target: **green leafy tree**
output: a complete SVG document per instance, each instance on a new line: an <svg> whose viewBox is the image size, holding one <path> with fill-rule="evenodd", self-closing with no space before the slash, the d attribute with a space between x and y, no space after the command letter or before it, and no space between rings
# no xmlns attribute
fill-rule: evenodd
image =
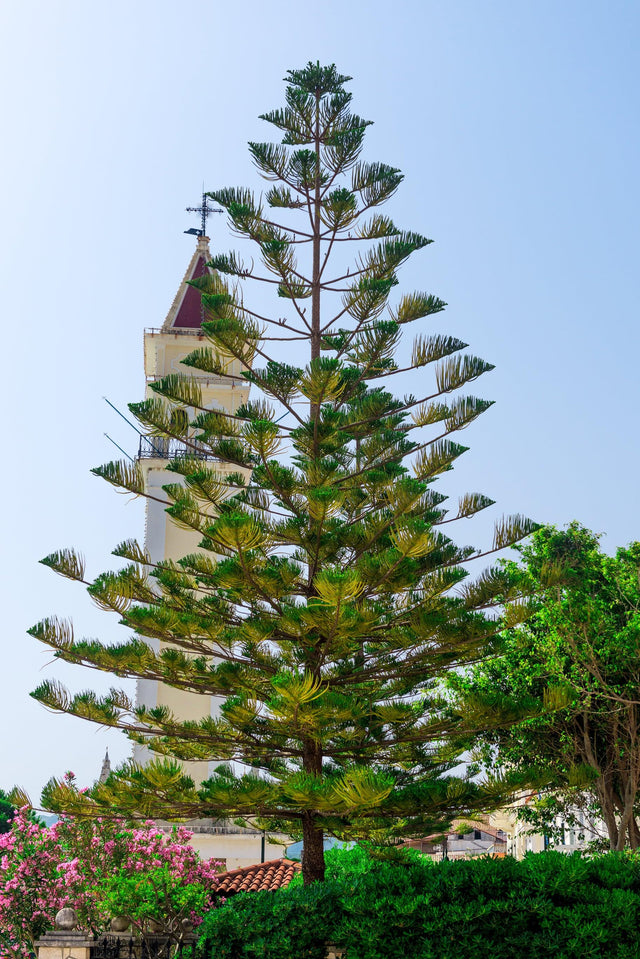
<svg viewBox="0 0 640 959"><path fill-rule="evenodd" d="M100 699L91 692L72 697L52 681L33 693L44 705L123 730L164 757L139 769L129 764L85 797L72 796L54 781L44 797L48 806L92 815L105 808L160 817L245 816L304 835L304 881L322 878L324 832L343 838L422 834L494 801L502 789L450 774L474 730L450 709L442 691L442 677L487 655L503 622L491 611L507 587L502 573L494 568L467 585L464 562L507 546L529 534L533 524L519 516L501 519L491 549L458 548L442 531L444 524L476 514L493 501L472 492L447 513L434 483L467 448L450 439L492 404L457 392L492 367L452 336L422 332L422 327L446 305L434 295L420 292L396 296L398 269L430 240L399 228L379 209L399 188L403 176L394 166L360 159L367 122L351 112L345 77L334 68L311 64L286 76L286 105L262 117L283 134L281 142L248 145L260 175L272 184L262 196L244 188L221 189L209 195L226 210L232 232L255 249L258 263L235 252L213 256L213 273L199 280L208 345L191 353L184 364L213 376L228 377L234 361L252 387L252 399L234 412L205 409L194 377L175 373L153 384L156 396L129 407L151 434L183 443L185 453L167 466L176 478L165 487L174 521L200 534L200 549L190 556L154 565L137 543L125 542L114 551L131 564L87 584L98 606L115 611L136 634L119 646L75 638L70 625L51 618L31 630L63 659L122 675L147 678L224 701L218 716L187 723L165 709L136 708L121 690ZM118 488L145 495L140 467L120 461L94 470ZM82 558L66 549L43 561L64 576L86 582ZM197 787L174 760L220 760L215 776ZM259 286L280 297L272 312L249 294ZM396 398L389 387L400 373L417 391ZM400 352L401 333L414 322L421 326L408 351ZM522 613L517 601L508 614L515 621ZM146 640L161 641L156 653Z"/></svg>
<svg viewBox="0 0 640 959"><path fill-rule="evenodd" d="M601 552L597 536L575 522L563 530L545 526L535 533L531 543L521 548L523 565L512 564L511 576L524 578L523 589L537 593L537 612L526 622L506 634L503 655L478 665L470 677L454 679L466 709L479 715L498 699L506 712L508 701L531 710L530 717L509 727L486 730L484 759L489 768L507 767L523 771L536 767L545 771L552 780L536 801L522 808L521 817L552 836L565 827L553 827L556 816L577 830L583 823L603 832L611 849L639 848L640 795L640 542L618 550L613 558Z"/></svg>
<svg viewBox="0 0 640 959"><path fill-rule="evenodd" d="M19 809L12 800L13 794L15 790L8 792L0 788L0 835L11 832L12 824ZM44 825L43 819L30 809L27 815L30 822L40 826Z"/></svg>
<svg viewBox="0 0 640 959"><path fill-rule="evenodd" d="M0 789L0 834L6 833L11 830L11 824L15 816L16 810L14 806L11 802L9 796L4 790Z"/></svg>

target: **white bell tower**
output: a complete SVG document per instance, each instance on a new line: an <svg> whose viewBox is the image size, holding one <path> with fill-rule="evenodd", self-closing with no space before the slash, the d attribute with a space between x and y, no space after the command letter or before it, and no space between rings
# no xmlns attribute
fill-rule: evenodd
<svg viewBox="0 0 640 959"><path fill-rule="evenodd" d="M144 359L147 396L154 396L149 385L170 373L187 372L199 382L205 407L233 412L248 399L249 385L240 375L239 361L230 362L229 375L225 377L206 374L182 365L182 358L207 341L201 330L201 311L200 292L187 284L191 279L205 275L210 255L207 236L198 235L197 244L177 293L161 328L144 330ZM153 563L166 559L178 559L196 550L200 538L197 533L179 527L166 512L166 496L161 488L168 483L179 481L178 474L167 474L165 467L170 459L187 451L178 440L142 436L137 459L144 474L146 490L155 498L146 500L145 546ZM205 715L206 703L203 696L172 688L155 680L138 680L137 703L149 707L166 706L182 720L200 719ZM197 783L208 777L208 768L205 762L185 763L185 770ZM135 746L133 759L144 763L151 755L145 746Z"/></svg>
<svg viewBox="0 0 640 959"><path fill-rule="evenodd" d="M149 385L170 373L187 372L199 381L204 406L234 412L249 399L249 385L242 375L239 361L230 361L226 377L206 374L183 365L181 361L196 348L208 342L201 329L202 315L200 294L188 281L206 274L210 257L209 240L205 235L206 217L212 211L204 195L201 208L187 208L202 215L202 229L188 231L197 236L196 248L165 320L160 328L144 330L144 362L148 396L155 396ZM152 562L168 559L177 560L197 549L200 534L179 527L166 512L163 486L180 480L178 474L165 472L170 458L185 454L184 446L176 440L141 437L138 458L145 480L145 488L155 499L146 499L145 546ZM203 857L224 860L230 869L247 866L283 855L287 839L283 835L281 843L270 843L258 829L240 827L226 821L198 820L186 824L194 833L191 843ZM166 706L181 720L197 720L214 713L217 704L213 697L208 701L202 696L173 688L156 681L142 679L137 684L137 704L149 707ZM208 762L183 762L186 772L197 784L209 776ZM146 747L135 745L133 759L142 764L149 760L151 753ZM147 640L158 649L159 641ZM202 457L208 456L203 448Z"/></svg>

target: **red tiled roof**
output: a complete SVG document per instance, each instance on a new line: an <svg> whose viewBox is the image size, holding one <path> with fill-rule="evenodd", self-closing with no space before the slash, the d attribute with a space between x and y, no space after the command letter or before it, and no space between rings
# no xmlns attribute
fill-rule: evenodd
<svg viewBox="0 0 640 959"><path fill-rule="evenodd" d="M216 888L217 893L224 896L235 895L237 892L275 890L289 885L295 874L301 870L301 863L283 858L269 861L263 863L228 871L220 874Z"/></svg>
<svg viewBox="0 0 640 959"><path fill-rule="evenodd" d="M442 836L454 837L461 834L466 834L470 831L479 830L497 840L504 836L503 830L492 827L480 820L464 819L459 819L454 821L451 827L441 833L435 833L417 840L406 840L401 844L414 848L418 848L420 843L428 843L436 841L441 841Z"/></svg>
<svg viewBox="0 0 640 959"><path fill-rule="evenodd" d="M473 830L479 830L495 839L499 839L499 834L503 834L502 830L496 828L481 820L465 819L458 819L453 822L451 829L448 831L448 835L453 835L466 834Z"/></svg>

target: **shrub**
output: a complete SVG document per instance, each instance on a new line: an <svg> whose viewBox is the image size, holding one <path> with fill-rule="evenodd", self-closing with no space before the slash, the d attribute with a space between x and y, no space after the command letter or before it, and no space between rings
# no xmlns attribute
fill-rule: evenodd
<svg viewBox="0 0 640 959"><path fill-rule="evenodd" d="M212 911L205 919L201 942L212 938L210 959L256 959L260 957L277 957L281 959L326 959L325 937L330 939L335 930L335 920L340 914L341 903L330 883L324 882L305 887L300 883L289 889L279 891L237 895L234 899Z"/></svg>
<svg viewBox="0 0 640 959"><path fill-rule="evenodd" d="M335 941L346 949L345 959L523 959L587 959L630 959L637 956L640 927L640 856L609 854L592 858L549 852L528 856L521 863L512 859L432 862L414 854L404 862L377 861L358 850L329 852L326 883L305 888L297 883L275 893L242 893L211 912L204 920L201 942L205 959L315 959L325 955L325 941Z"/></svg>
<svg viewBox="0 0 640 959"><path fill-rule="evenodd" d="M13 819L10 832L0 835L0 956L24 959L33 953L35 941L52 926L56 912L65 905L75 907L81 927L92 933L105 932L113 916L126 916L137 933L144 934L151 919L160 923L163 932L176 942L182 935L182 919L191 919L196 925L213 900L218 862L203 861L188 843L191 833L179 827L166 836L150 822L128 827L119 820L85 820L65 816L49 830L32 820L24 808Z"/></svg>

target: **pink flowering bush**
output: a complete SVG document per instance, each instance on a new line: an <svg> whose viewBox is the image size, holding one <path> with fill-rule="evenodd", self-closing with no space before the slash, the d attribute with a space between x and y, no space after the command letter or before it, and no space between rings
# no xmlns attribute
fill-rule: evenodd
<svg viewBox="0 0 640 959"><path fill-rule="evenodd" d="M53 923L56 912L65 905L77 910L80 925L90 933L99 934L108 929L111 918L122 916L129 918L134 930L144 936L152 929L179 941L183 934L185 920L197 925L212 904L220 863L211 860L203 861L188 843L191 835L185 828L175 828L167 835L150 822L130 827L117 820L83 820L65 817L48 829L30 821L25 808L15 815L10 832L0 836L0 956L22 959L34 951L34 943Z"/></svg>
<svg viewBox="0 0 640 959"><path fill-rule="evenodd" d="M33 942L52 926L55 913L68 902L69 894L59 868L61 860L61 849L53 830L48 830L28 818L28 810L24 809L15 814L10 831L0 835L0 956L23 957L33 951Z"/></svg>
<svg viewBox="0 0 640 959"><path fill-rule="evenodd" d="M175 938L181 934L182 920L187 918L195 924L200 921L198 913L203 913L210 907L220 863L212 860L203 861L189 843L191 832L181 827L175 827L170 834L165 834L149 821L133 827L126 827L118 820L82 820L64 818L54 827L62 848L73 855L61 862L59 868L66 886L74 890L74 905L82 926L95 933L104 930L113 916L127 916L139 933L145 933L151 920L160 925L163 932Z"/></svg>

